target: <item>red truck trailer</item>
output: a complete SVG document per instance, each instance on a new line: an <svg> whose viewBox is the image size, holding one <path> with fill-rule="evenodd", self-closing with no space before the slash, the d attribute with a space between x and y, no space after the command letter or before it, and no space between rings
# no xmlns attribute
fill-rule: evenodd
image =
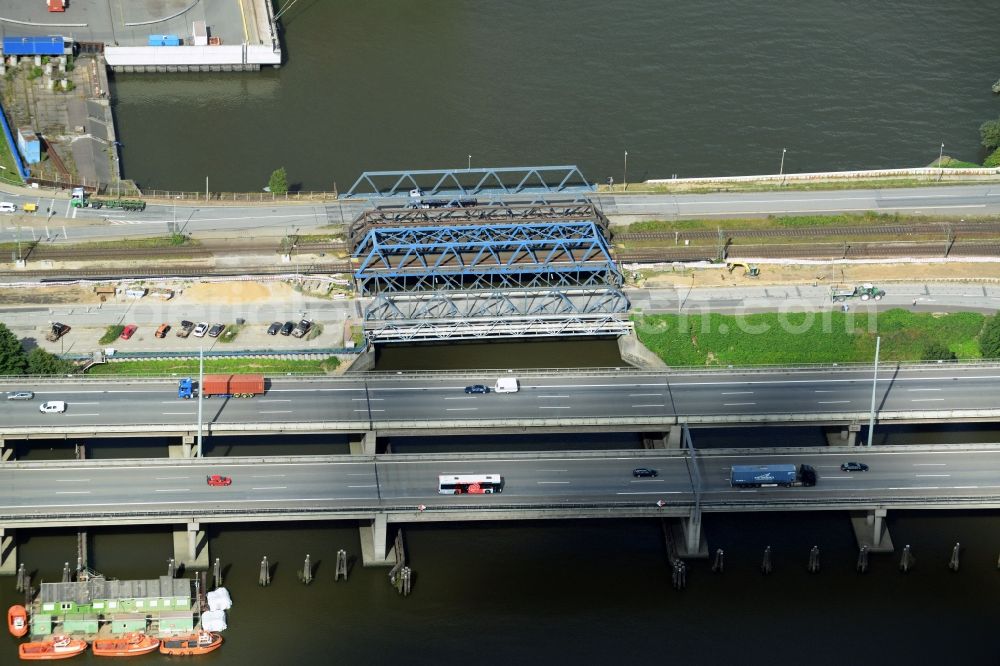
<svg viewBox="0 0 1000 666"><path fill-rule="evenodd" d="M265 390L265 380L262 374L238 374L232 375L224 374L222 375L205 375L201 388L201 394L207 398L213 396L253 397L259 394L263 394ZM178 398L189 398L197 395L194 389L194 382L189 377L179 381Z"/></svg>

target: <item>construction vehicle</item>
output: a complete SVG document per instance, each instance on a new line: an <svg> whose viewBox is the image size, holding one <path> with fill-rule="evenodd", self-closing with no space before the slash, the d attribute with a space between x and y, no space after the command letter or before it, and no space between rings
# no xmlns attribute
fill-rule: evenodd
<svg viewBox="0 0 1000 666"><path fill-rule="evenodd" d="M265 381L262 374L237 374L225 375L205 375L200 388L198 382L189 378L181 379L178 384L178 398L188 399L198 396L199 387L203 397L208 398L213 396L246 398L265 393Z"/></svg>
<svg viewBox="0 0 1000 666"><path fill-rule="evenodd" d="M738 267L742 267L744 270L744 277L756 278L760 276L760 270L757 265L740 262L733 262L725 264L729 273L731 273Z"/></svg>
<svg viewBox="0 0 1000 666"><path fill-rule="evenodd" d="M864 301L870 300L880 300L884 297L886 292L869 283L867 283L853 287L831 287L831 297L834 302L841 302L851 298L857 297Z"/></svg>
<svg viewBox="0 0 1000 666"><path fill-rule="evenodd" d="M54 342L63 336L71 330L70 326L57 322L52 322L49 332L46 333L45 337L47 341Z"/></svg>

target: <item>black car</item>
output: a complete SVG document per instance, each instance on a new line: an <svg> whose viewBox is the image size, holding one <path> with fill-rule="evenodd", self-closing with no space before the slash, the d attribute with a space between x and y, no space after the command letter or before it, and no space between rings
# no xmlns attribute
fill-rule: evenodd
<svg viewBox="0 0 1000 666"><path fill-rule="evenodd" d="M465 394L485 394L489 393L489 389L487 386L480 384L476 384L465 387Z"/></svg>
<svg viewBox="0 0 1000 666"><path fill-rule="evenodd" d="M633 477L640 478L654 478L658 476L657 470L650 468L640 467L632 470Z"/></svg>
<svg viewBox="0 0 1000 666"><path fill-rule="evenodd" d="M214 338L219 336L225 328L225 324L217 323L212 325L208 333L209 336Z"/></svg>
<svg viewBox="0 0 1000 666"><path fill-rule="evenodd" d="M840 467L841 471L849 472L858 471L864 472L869 470L869 466L867 464L858 462L845 462Z"/></svg>
<svg viewBox="0 0 1000 666"><path fill-rule="evenodd" d="M280 334L284 336L290 335L295 326L294 322L286 321L280 330Z"/></svg>
<svg viewBox="0 0 1000 666"><path fill-rule="evenodd" d="M273 322L267 330L267 334L272 336L278 334L282 327L282 322Z"/></svg>

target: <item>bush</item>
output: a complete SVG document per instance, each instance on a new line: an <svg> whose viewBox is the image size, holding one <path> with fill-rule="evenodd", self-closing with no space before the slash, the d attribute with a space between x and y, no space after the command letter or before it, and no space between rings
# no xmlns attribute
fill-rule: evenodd
<svg viewBox="0 0 1000 666"><path fill-rule="evenodd" d="M99 344L108 344L117 340L124 330L124 325L113 325L107 327L105 334L99 339Z"/></svg>
<svg viewBox="0 0 1000 666"><path fill-rule="evenodd" d="M957 360L957 355L942 343L934 341L926 345L923 351L922 360L933 361L952 361Z"/></svg>
<svg viewBox="0 0 1000 666"><path fill-rule="evenodd" d="M984 358L1000 358L1000 313L987 318L980 335L980 347L981 353Z"/></svg>
<svg viewBox="0 0 1000 666"><path fill-rule="evenodd" d="M999 147L984 160L983 166L986 167L993 168L1000 167L1000 149Z"/></svg>
<svg viewBox="0 0 1000 666"><path fill-rule="evenodd" d="M983 146L989 149L995 149L1000 147L1000 119L984 122L980 127L981 141Z"/></svg>
<svg viewBox="0 0 1000 666"><path fill-rule="evenodd" d="M274 194L284 194L288 192L287 174L285 168L281 167L273 172L269 180L269 191Z"/></svg>

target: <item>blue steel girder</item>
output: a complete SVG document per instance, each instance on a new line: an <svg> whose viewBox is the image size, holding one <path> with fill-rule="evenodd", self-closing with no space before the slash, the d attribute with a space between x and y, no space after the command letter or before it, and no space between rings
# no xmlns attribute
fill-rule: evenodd
<svg viewBox="0 0 1000 666"><path fill-rule="evenodd" d="M592 192L597 188L585 179L578 167L571 165L555 166L501 167L486 168L385 171L365 171L345 194L345 198L374 198L397 197L408 193L413 190L419 190L423 196L451 196L500 195L543 193ZM378 181L389 182L387 187ZM360 191L365 185L369 191Z"/></svg>
<svg viewBox="0 0 1000 666"><path fill-rule="evenodd" d="M385 293L378 295L364 311L365 322L391 321L400 322L415 320L460 320L464 321L539 317L623 314L628 312L630 304L625 294L612 286L586 289L534 289L467 291L441 291L418 293Z"/></svg>
<svg viewBox="0 0 1000 666"><path fill-rule="evenodd" d="M357 286L360 293L367 296L391 292L423 292L443 290L542 289L547 288L618 287L622 286L622 276L615 266L603 265L599 267L572 269L564 271L544 270L533 272L488 272L461 274L454 273L413 275L397 274L373 274L357 280Z"/></svg>

